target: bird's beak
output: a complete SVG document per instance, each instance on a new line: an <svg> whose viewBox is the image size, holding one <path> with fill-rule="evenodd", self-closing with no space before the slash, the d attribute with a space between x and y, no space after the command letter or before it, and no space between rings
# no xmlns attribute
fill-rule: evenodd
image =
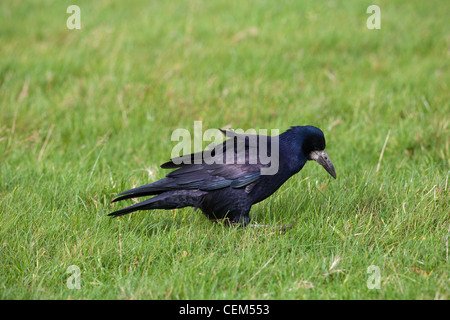
<svg viewBox="0 0 450 320"><path fill-rule="evenodd" d="M309 159L317 161L320 165L324 167L324 168L332 177L336 179L336 173L333 165L325 150L320 150L322 151L312 151L309 155Z"/></svg>

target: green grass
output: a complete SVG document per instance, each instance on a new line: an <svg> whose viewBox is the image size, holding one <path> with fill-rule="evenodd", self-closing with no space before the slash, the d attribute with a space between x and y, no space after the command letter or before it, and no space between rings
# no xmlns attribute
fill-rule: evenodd
<svg viewBox="0 0 450 320"><path fill-rule="evenodd" d="M0 299L439 299L450 299L449 262L450 209L449 204L450 42L449 3L444 1L374 1L381 9L381 30L366 29L366 9L373 1L129 1L125 2L77 1L81 9L82 30L68 30L66 25L68 1L1 1L0 12ZM235 228L213 223L191 209L137 213L111 220L106 214L126 204L110 204L114 194L157 179L168 173L158 166L169 159L174 143L169 138L176 127L192 130L194 120L203 120L203 129L224 127L286 130L290 125L316 125L325 131L328 152L336 168L338 179L333 181L319 165L310 163L267 200L253 207L251 215L258 223L275 224L297 222L291 230L281 234L268 229ZM81 290L71 290L66 286L71 264L81 268ZM381 289L367 289L368 266L380 267ZM389 132L381 163L380 155Z"/></svg>

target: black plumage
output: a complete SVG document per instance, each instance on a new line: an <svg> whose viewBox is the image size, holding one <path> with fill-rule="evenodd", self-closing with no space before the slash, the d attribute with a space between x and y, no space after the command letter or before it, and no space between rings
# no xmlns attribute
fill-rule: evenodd
<svg viewBox="0 0 450 320"><path fill-rule="evenodd" d="M325 151L325 140L323 132L318 128L311 126L295 126L276 137L264 136L240 135L230 131L224 132L229 139L208 152L204 151L174 159L160 166L165 169L176 169L159 181L122 192L112 202L133 198L147 196L155 196L144 201L108 214L115 217L140 210L163 209L173 209L187 207L199 208L207 217L213 220L226 218L235 223L247 224L250 220L249 213L252 205L264 200L271 195L288 179L301 170L308 160L316 160L336 179L335 170ZM278 169L275 174L263 174L273 163L278 160ZM261 161L260 154L264 151L271 160L269 163ZM212 162L211 157L217 160L224 160Z"/></svg>

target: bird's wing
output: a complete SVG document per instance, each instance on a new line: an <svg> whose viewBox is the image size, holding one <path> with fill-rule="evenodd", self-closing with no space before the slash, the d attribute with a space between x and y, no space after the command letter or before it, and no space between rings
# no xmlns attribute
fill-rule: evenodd
<svg viewBox="0 0 450 320"><path fill-rule="evenodd" d="M150 184L131 189L123 192L117 195L113 202L133 198L160 194L167 191L184 190L191 190L210 191L230 187L235 189L244 187L260 179L261 175L260 167L254 165L208 164L183 164L176 170L168 174L165 178Z"/></svg>
<svg viewBox="0 0 450 320"><path fill-rule="evenodd" d="M165 169L176 169L168 174L164 179L120 193L114 201L144 196L154 195L173 190L188 190L197 189L203 191L210 191L230 187L235 189L239 188L243 188L252 183L258 181L261 177L261 168L268 166L252 160L252 152L247 148L239 148L237 145L244 142L248 147L248 139L237 139L237 143L230 143L234 138L226 141L208 152L204 151L175 158L168 162L160 166ZM218 155L215 163L208 160L207 156L214 156ZM226 159L229 155L231 160Z"/></svg>
<svg viewBox="0 0 450 320"><path fill-rule="evenodd" d="M259 179L261 175L260 165L256 164L204 164L183 164L176 170L168 174L167 177L181 189L215 190L227 187L237 188L241 188Z"/></svg>
<svg viewBox="0 0 450 320"><path fill-rule="evenodd" d="M268 166L259 163L257 154L260 142L259 136L239 134L232 131L225 131L221 130L229 139L218 145L211 150L195 153L172 159L168 162L160 166L163 168L177 168L177 170L171 172L166 176L175 180L178 185L184 188L197 188L201 190L211 190L220 189L225 187L240 188L244 187L258 180L261 175L261 168ZM270 142L270 137L266 137L266 142ZM215 157L213 162L211 157Z"/></svg>

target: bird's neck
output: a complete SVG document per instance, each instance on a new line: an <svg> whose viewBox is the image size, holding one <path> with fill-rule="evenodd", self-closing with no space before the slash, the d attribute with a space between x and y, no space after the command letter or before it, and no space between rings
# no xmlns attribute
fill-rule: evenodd
<svg viewBox="0 0 450 320"><path fill-rule="evenodd" d="M302 151L303 142L299 139L298 135L294 135L292 131L288 130L280 136L280 155L283 155L283 159L280 159L289 170L294 174L301 170L308 160L306 155Z"/></svg>

